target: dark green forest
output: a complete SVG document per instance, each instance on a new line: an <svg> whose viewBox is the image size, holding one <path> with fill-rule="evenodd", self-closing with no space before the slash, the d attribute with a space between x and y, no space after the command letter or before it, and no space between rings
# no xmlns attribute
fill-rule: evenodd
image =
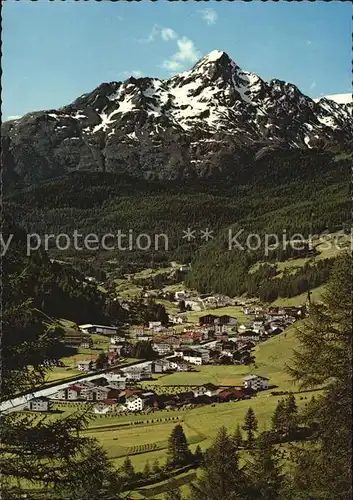
<svg viewBox="0 0 353 500"><path fill-rule="evenodd" d="M4 203L14 219L28 232L57 235L64 233L71 236L75 230L84 236L93 233L100 238L107 233L116 234L119 229L125 234L131 229L134 238L144 232L151 236L153 249L138 250L134 242L129 250L76 250L71 247L63 252L54 247L54 239L49 240L48 248L50 256L73 264L76 269L103 279L108 275L112 278L147 267L162 266L174 260L193 263L186 284L203 292L217 291L233 295L246 292L251 295L262 288L272 270L262 268L255 276L249 276L249 270L254 263L266 261L273 263L292 257L308 256L308 247L300 251L280 248L265 255L262 247L255 251L229 250L229 235L244 230L242 238L253 232L260 235L262 242L266 233L281 236L284 230L289 238L296 233L306 235L345 229L348 233L350 217L349 184L350 161L348 157L329 151L309 151L277 152L241 167L235 165L233 173L224 178L215 177L206 179L169 181L150 181L108 172L77 172L26 188L18 186L7 192ZM279 280L271 280L271 290L261 292L262 298L267 300L279 296L292 296L326 281L330 262L318 265L314 262L295 276L284 276ZM155 250L153 237L157 234L166 234L168 238L167 251L163 238ZM202 240L200 231L208 228L213 231L211 241ZM188 242L183 236L188 227L196 230L195 238Z"/></svg>

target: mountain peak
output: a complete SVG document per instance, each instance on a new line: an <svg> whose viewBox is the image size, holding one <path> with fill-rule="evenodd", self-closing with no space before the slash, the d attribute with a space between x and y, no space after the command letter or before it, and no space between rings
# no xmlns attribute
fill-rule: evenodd
<svg viewBox="0 0 353 500"><path fill-rule="evenodd" d="M220 59L224 56L229 57L224 51L214 50L204 57L204 61L207 62L212 62L216 61Z"/></svg>

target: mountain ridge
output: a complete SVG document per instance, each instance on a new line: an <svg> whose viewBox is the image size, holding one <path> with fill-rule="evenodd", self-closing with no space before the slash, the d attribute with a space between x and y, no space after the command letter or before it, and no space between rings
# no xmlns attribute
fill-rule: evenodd
<svg viewBox="0 0 353 500"><path fill-rule="evenodd" d="M353 136L352 104L339 104L324 97L316 102L302 93L295 85L276 79L266 82L254 73L242 70L224 51L212 51L189 70L167 79L131 77L123 82L102 83L91 92L81 95L70 104L57 109L30 113L19 119L4 123L2 133L3 163L11 182L19 178L28 184L76 170L93 170L123 172L140 177L166 179L212 176L216 173L229 172L265 151L280 149L313 149L351 143Z"/></svg>

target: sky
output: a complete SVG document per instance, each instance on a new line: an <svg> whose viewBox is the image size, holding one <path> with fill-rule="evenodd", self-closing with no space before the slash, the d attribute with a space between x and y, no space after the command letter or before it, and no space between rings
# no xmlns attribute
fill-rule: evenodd
<svg viewBox="0 0 353 500"><path fill-rule="evenodd" d="M350 2L242 2L192 1L186 2L161 0L154 2L145 0L141 2L81 1L9 0L3 3L2 115L4 120L36 110L54 109L67 104L105 82L125 80L131 75L165 78L190 68L197 60L215 49L224 51L242 68L256 73L265 80L276 78L293 83L303 92L311 97L352 92L351 79L352 50L351 27L352 6Z"/></svg>

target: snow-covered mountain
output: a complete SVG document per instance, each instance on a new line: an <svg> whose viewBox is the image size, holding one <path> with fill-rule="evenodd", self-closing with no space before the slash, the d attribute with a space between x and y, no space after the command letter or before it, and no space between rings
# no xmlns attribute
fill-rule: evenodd
<svg viewBox="0 0 353 500"><path fill-rule="evenodd" d="M314 98L315 102L318 102L323 98L331 100L339 104L352 104L353 99L351 93L345 93L343 94L339 94L327 95L323 97L315 99Z"/></svg>
<svg viewBox="0 0 353 500"><path fill-rule="evenodd" d="M91 92L81 96L71 104L60 109L31 113L20 119L4 123L3 138L5 167L29 179L48 177L76 169L123 171L147 177L173 177L187 175L206 175L211 170L223 168L224 163L236 162L245 154L280 148L320 148L329 144L344 144L353 140L352 102L340 104L326 97L316 101L301 93L295 85L276 79L266 82L254 73L242 70L224 51L213 51L197 63L188 71L164 80L153 78L130 78L123 82L104 83Z"/></svg>

